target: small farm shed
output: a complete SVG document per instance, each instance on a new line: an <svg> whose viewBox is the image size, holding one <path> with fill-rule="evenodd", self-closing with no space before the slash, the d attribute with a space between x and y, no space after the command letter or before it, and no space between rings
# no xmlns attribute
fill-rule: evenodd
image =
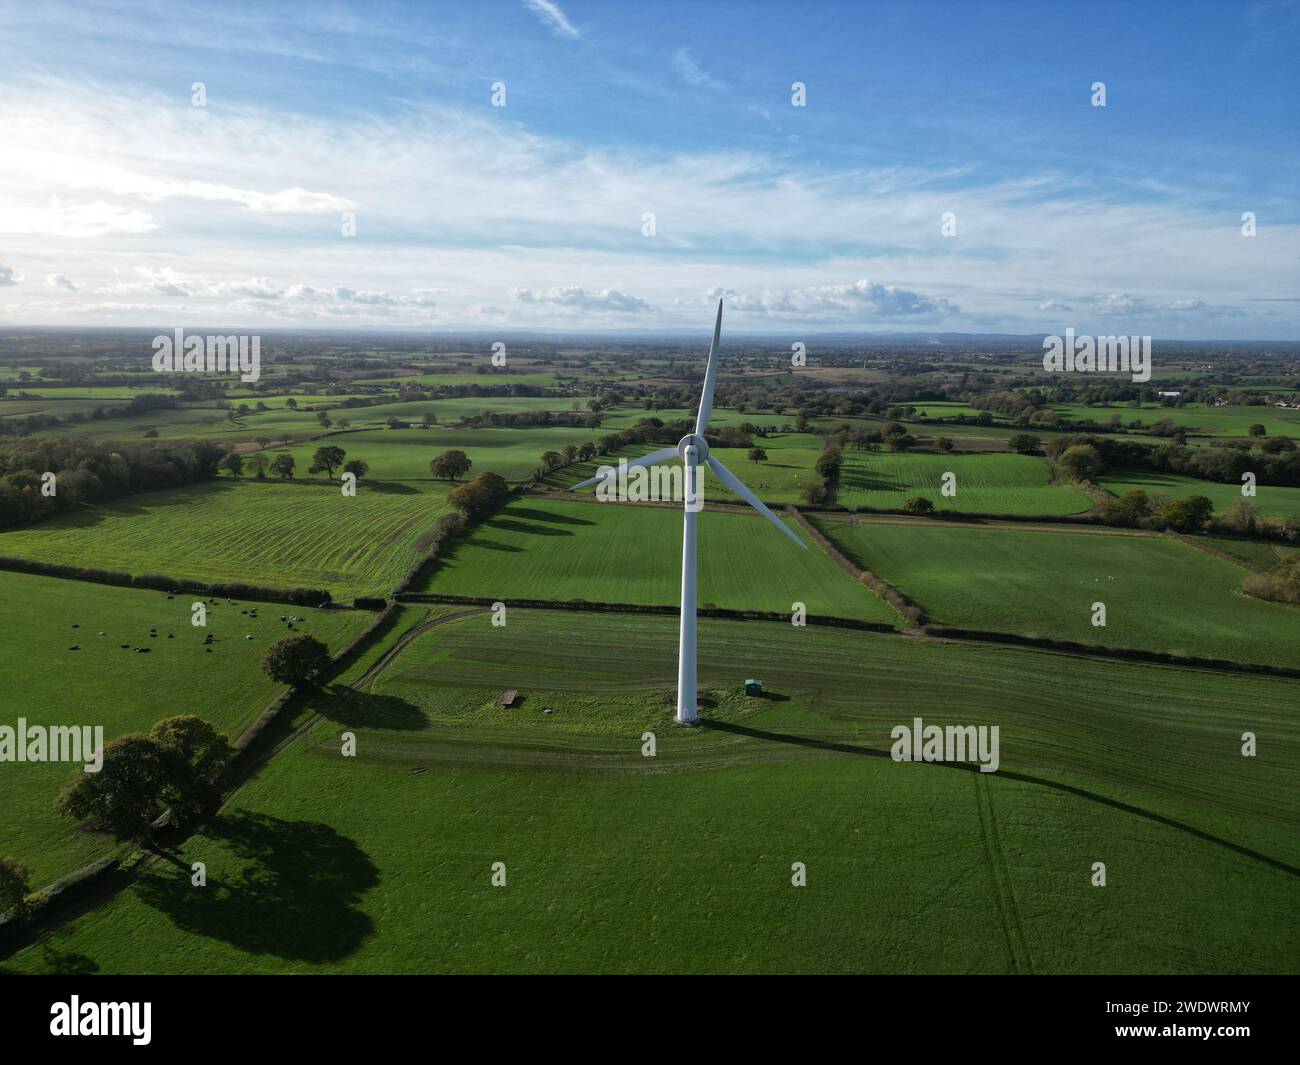
<svg viewBox="0 0 1300 1065"><path fill-rule="evenodd" d="M518 690L514 689L510 689L503 692L497 701L498 705L509 708L514 706L517 703L519 695Z"/></svg>
<svg viewBox="0 0 1300 1065"><path fill-rule="evenodd" d="M760 680L751 678L746 680L744 684L746 696L758 696L763 694L762 684Z"/></svg>

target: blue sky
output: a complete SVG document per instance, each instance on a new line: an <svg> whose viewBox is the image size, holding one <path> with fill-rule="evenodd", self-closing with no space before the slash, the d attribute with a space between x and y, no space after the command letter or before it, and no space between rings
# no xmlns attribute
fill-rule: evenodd
<svg viewBox="0 0 1300 1065"><path fill-rule="evenodd" d="M104 323L671 330L707 325L707 303L726 294L738 330L1142 331L1170 337L1295 339L1300 332L1300 74L1300 0L1231 4L995 4L595 3L504 0L470 4L17 4L0 9L0 322L55 324ZM807 85L807 107L790 106L793 82ZM1106 83L1106 107L1091 106L1093 82ZM506 107L491 106L492 83L505 83ZM1255 213L1256 236L1242 236L1242 213ZM205 107L192 107L192 83L205 84Z"/></svg>

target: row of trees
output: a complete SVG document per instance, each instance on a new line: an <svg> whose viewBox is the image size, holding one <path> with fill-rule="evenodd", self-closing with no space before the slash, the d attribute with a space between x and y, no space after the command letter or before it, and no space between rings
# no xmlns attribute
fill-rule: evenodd
<svg viewBox="0 0 1300 1065"><path fill-rule="evenodd" d="M102 502L133 493L179 487L215 477L223 456L221 445L205 441L168 442L98 443L73 438L31 438L16 441L0 449L0 529L38 520L57 512L69 510L83 503ZM52 494L46 472L55 474Z"/></svg>

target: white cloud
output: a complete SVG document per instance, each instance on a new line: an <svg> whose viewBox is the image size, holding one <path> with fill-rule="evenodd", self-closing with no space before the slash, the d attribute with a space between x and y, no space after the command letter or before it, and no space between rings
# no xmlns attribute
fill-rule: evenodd
<svg viewBox="0 0 1300 1065"><path fill-rule="evenodd" d="M0 287L5 287L17 285L21 279L21 275L16 275L12 268L0 262Z"/></svg>
<svg viewBox="0 0 1300 1065"><path fill-rule="evenodd" d="M527 288L515 288L512 292L513 298L519 302L531 304L546 304L558 307L568 307L583 310L608 310L620 312L635 312L649 310L651 306L642 299L611 289L589 293L580 287L554 287L539 291Z"/></svg>
<svg viewBox="0 0 1300 1065"><path fill-rule="evenodd" d="M45 283L47 286L71 292L76 292L79 288L67 275L60 273L51 273L46 276Z"/></svg>
<svg viewBox="0 0 1300 1065"><path fill-rule="evenodd" d="M935 319L956 314L960 309L945 298L927 296L891 285L861 279L850 284L830 285L775 291L766 290L755 296L715 288L705 294L710 301L723 297L728 298L737 309L761 315L792 317L849 317L867 322L873 319L888 318Z"/></svg>
<svg viewBox="0 0 1300 1065"><path fill-rule="evenodd" d="M159 226L148 213L114 204L110 204L101 199L91 203L63 203L56 201L43 205L18 206L13 204L0 206L0 233L8 234L85 239L117 235L142 234L157 230Z"/></svg>
<svg viewBox="0 0 1300 1065"><path fill-rule="evenodd" d="M1300 226L1278 223L1256 240L1243 240L1218 212L1198 207L1198 191L1163 190L1131 203L1117 186L1100 195L1071 175L1046 173L981 184L959 170L804 165L773 150L662 151L629 143L606 149L535 133L510 114L410 103L379 114L335 110L313 115L248 108L191 109L141 88L122 94L99 86L46 82L0 94L0 224L6 255L37 277L62 272L79 286L58 305L35 300L37 285L5 292L9 319L40 324L91 318L146 323L194 306L206 321L308 323L323 318L355 325L408 321L452 326L502 322L522 328L571 327L579 313L590 328L694 327L709 317L699 294L721 284L737 292L731 321L738 330L796 321L803 327L942 320L947 328L1038 329L1046 316L1071 307L1099 333L1113 315L1155 333L1162 324L1194 328L1249 307L1253 323L1267 317L1259 293L1300 290ZM939 215L955 208L963 221L959 238L940 237ZM337 210L356 209L359 236L343 237ZM658 236L641 236L641 212L655 211ZM49 182L34 173L36 162L52 165Z"/></svg>
<svg viewBox="0 0 1300 1065"><path fill-rule="evenodd" d="M554 30L557 34L572 38L578 38L580 34L557 4L549 0L523 0L524 6L537 15L540 20Z"/></svg>

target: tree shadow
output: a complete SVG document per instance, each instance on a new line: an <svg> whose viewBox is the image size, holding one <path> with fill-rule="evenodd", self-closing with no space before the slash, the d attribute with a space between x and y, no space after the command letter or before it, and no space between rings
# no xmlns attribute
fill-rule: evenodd
<svg viewBox="0 0 1300 1065"><path fill-rule="evenodd" d="M552 528L545 526L510 520L499 516L488 523L488 527L495 530L516 532L530 535L547 536L574 536L573 532L567 529Z"/></svg>
<svg viewBox="0 0 1300 1065"><path fill-rule="evenodd" d="M420 730L428 727L428 722L421 710L413 704L399 697L359 691L345 685L333 685L328 690L328 700L314 708L323 717L344 726L392 730Z"/></svg>
<svg viewBox="0 0 1300 1065"><path fill-rule="evenodd" d="M526 507L513 506L506 509L503 514L520 519L560 524L590 526L596 524L592 520L575 516L550 512Z"/></svg>
<svg viewBox="0 0 1300 1065"><path fill-rule="evenodd" d="M519 546L486 539L480 536L474 536L463 542L473 546L508 552L520 552L525 549ZM456 552L452 552L447 558L453 560L456 556Z"/></svg>
<svg viewBox="0 0 1300 1065"><path fill-rule="evenodd" d="M365 480L358 482L358 489L363 488L369 492L379 494L420 494L419 489L411 485L399 481Z"/></svg>
<svg viewBox="0 0 1300 1065"><path fill-rule="evenodd" d="M242 951L319 964L340 961L355 951L374 928L370 917L357 908L364 893L378 883L378 870L357 844L324 823L285 820L262 814L242 812L225 815L196 837L189 850L207 862L208 880L205 887L193 887L188 873L152 872L137 888L142 901L167 916L182 932L221 940ZM233 868L232 855L243 863ZM217 846L203 848L205 839Z"/></svg>

